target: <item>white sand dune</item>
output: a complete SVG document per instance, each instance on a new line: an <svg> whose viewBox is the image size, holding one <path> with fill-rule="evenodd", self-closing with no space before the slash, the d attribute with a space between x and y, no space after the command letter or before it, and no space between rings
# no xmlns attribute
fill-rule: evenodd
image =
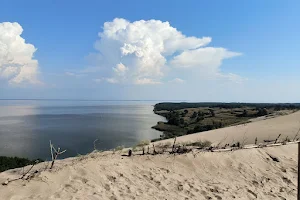
<svg viewBox="0 0 300 200"><path fill-rule="evenodd" d="M62 160L57 163L52 171L47 170L37 174L31 181L18 180L10 183L6 186L0 185L0 199L11 199L15 200L36 199L146 199L232 199L296 199L297 167L297 143L282 146L240 150L228 152L204 152L196 154L192 153L173 156L169 154L124 157L119 153L106 152L100 153L95 152L85 156ZM216 142L226 134L228 134L227 139L236 138L236 141L243 137L244 131L247 127L248 143L253 143L255 137L261 139L274 138L280 133L293 137L299 126L300 112L289 115L252 123L245 126L232 127L181 137L177 141L191 141L201 139L207 139ZM16 169L0 173L0 184L8 178L12 178L20 176L22 169ZM34 168L40 170L45 167L43 162ZM273 160L274 155L279 162Z"/></svg>

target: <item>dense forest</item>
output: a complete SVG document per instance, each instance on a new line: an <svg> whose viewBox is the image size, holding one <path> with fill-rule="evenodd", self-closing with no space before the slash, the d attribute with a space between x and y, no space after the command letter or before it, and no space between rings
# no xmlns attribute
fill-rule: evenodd
<svg viewBox="0 0 300 200"><path fill-rule="evenodd" d="M245 107L266 108L274 108L274 110L295 109L300 109L300 103L232 103L212 102L191 103L184 102L178 103L170 103L166 102L164 103L159 103L155 105L154 110L155 111L159 111L164 110L169 111L183 109L190 108L194 108L207 107L214 108L218 107L219 108L241 108Z"/></svg>

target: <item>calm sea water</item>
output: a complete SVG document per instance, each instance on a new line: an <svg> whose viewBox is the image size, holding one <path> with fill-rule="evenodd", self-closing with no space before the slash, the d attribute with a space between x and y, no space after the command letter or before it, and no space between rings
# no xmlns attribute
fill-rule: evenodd
<svg viewBox="0 0 300 200"><path fill-rule="evenodd" d="M162 133L150 128L159 121L164 121L165 119L153 113L153 105L157 102L149 101L89 101L43 100L0 100L0 155L5 156L16 156L20 157L50 159L49 139L55 145L67 150L63 157L75 156L79 154L85 154L93 150L93 141L98 138L97 147L100 151L110 149L120 145L131 146L142 140L157 138Z"/></svg>

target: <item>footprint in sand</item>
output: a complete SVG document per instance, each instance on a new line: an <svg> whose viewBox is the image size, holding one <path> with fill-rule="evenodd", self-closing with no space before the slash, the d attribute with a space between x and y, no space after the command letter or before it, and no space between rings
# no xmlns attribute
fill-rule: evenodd
<svg viewBox="0 0 300 200"><path fill-rule="evenodd" d="M282 177L283 181L287 184L292 184L292 181L286 177Z"/></svg>
<svg viewBox="0 0 300 200"><path fill-rule="evenodd" d="M70 184L65 184L64 186L64 190L68 192L75 193L78 191L76 188L75 188Z"/></svg>
<svg viewBox="0 0 300 200"><path fill-rule="evenodd" d="M218 200L222 200L222 197L218 196L219 195L214 195Z"/></svg>
<svg viewBox="0 0 300 200"><path fill-rule="evenodd" d="M255 187L258 187L259 185L259 183L255 180L253 180L252 183Z"/></svg>
<svg viewBox="0 0 300 200"><path fill-rule="evenodd" d="M112 182L116 182L116 178L117 177L108 175L106 176L108 180Z"/></svg>
<svg viewBox="0 0 300 200"><path fill-rule="evenodd" d="M177 187L178 191L183 191L183 185L181 184L180 183Z"/></svg>
<svg viewBox="0 0 300 200"><path fill-rule="evenodd" d="M251 194L253 197L257 198L257 194L252 191L249 189L247 189L247 192Z"/></svg>
<svg viewBox="0 0 300 200"><path fill-rule="evenodd" d="M110 185L109 184L105 184L104 186L105 190L110 191Z"/></svg>

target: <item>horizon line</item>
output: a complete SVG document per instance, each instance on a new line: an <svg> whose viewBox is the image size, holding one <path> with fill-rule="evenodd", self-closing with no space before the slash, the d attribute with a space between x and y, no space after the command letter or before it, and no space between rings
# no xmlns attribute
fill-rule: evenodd
<svg viewBox="0 0 300 200"><path fill-rule="evenodd" d="M50 100L65 101L70 101L68 100L76 101L190 101L188 100L171 100L155 99L154 100L148 99L144 99L146 100L140 99L64 99L48 98L50 99L44 98L46 99L40 98L35 98L31 99L25 98L0 98L0 100Z"/></svg>
<svg viewBox="0 0 300 200"><path fill-rule="evenodd" d="M21 100L28 101L32 100L43 101L154 101L162 103L174 103L172 102L181 103L234 103L259 104L299 104L300 102L251 102L233 101L228 102L224 101L204 101L184 100L176 100L156 99L150 100L152 99L144 99L146 100L140 99L59 99L51 98L47 99L39 98L31 98L33 99L25 98L0 98L0 101L10 100L14 100L18 101Z"/></svg>

